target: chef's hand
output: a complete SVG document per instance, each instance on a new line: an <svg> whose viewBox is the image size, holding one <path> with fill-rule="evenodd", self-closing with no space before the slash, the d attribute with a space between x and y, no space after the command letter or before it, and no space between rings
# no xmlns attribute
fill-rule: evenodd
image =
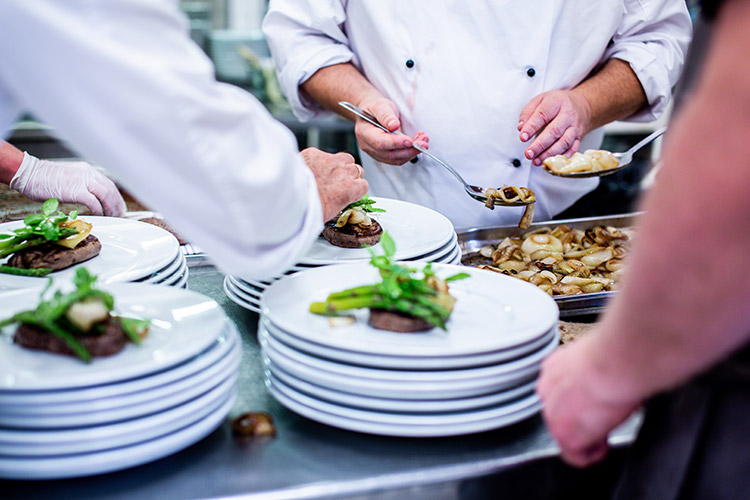
<svg viewBox="0 0 750 500"><path fill-rule="evenodd" d="M82 204L88 207L94 215L121 216L126 210L125 202L114 183L90 164L78 161L73 162L63 161L53 162L36 158L24 152L24 159L10 182L9 186L31 199L37 201L44 201L50 198L55 198L62 203L75 203Z"/></svg>
<svg viewBox="0 0 750 500"><path fill-rule="evenodd" d="M549 431L559 444L563 460L576 467L585 467L601 461L608 452L607 436L610 432L640 406L641 401L631 401L619 400L613 395L616 391L608 389L619 382L608 380L608 374L596 369L597 363L593 362L591 337L594 332L554 353L544 361L536 389L543 402L543 415Z"/></svg>
<svg viewBox="0 0 750 500"><path fill-rule="evenodd" d="M418 132L412 137L405 135L397 135L389 134L374 126L361 118L357 118L355 125L355 132L360 148L376 160L387 164L402 165L417 156L420 152L413 148L411 144L416 143L426 149L428 145L429 139L424 132ZM398 110L393 102L383 97L365 98L359 103L359 107L375 116L377 121L393 132L399 130L401 126Z"/></svg>
<svg viewBox="0 0 750 500"><path fill-rule="evenodd" d="M356 164L354 158L348 153L329 154L314 148L307 148L300 153L315 177L323 210L324 221L330 220L349 204L358 200L367 193L369 186L364 177L364 170L361 166Z"/></svg>
<svg viewBox="0 0 750 500"><path fill-rule="evenodd" d="M582 96L573 91L556 90L543 93L535 97L525 106L520 115L518 127L521 141L526 142L538 134L525 151L525 156L538 166L548 157L562 154L569 156L580 150L581 139L587 133L591 118L591 110L588 101Z"/></svg>

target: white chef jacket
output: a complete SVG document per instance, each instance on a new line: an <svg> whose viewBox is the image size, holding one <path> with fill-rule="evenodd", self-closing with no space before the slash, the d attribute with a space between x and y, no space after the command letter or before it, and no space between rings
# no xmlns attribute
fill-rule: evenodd
<svg viewBox="0 0 750 500"><path fill-rule="evenodd" d="M529 143L521 143L517 126L520 112L531 98L547 90L573 88L601 63L613 57L629 62L647 94L649 105L630 119L645 121L656 119L664 110L682 66L692 27L684 0L580 0L519 2L515 1L417 0L272 0L263 27L276 63L281 86L298 117L304 120L325 112L298 88L320 68L351 61L379 91L394 102L400 111L403 131L410 136L422 129L430 138L430 151L456 168L470 184L496 188L504 184L530 187L537 195L536 218L544 220L560 212L598 184L596 179L571 180L550 176L525 158L524 152ZM430 207L447 215L457 228L517 223L523 209L498 207L492 212L468 196L453 175L423 155L415 165L393 166L380 163L362 153L362 160L373 195L402 199ZM597 129L582 140L581 150L600 146L603 132Z"/></svg>
<svg viewBox="0 0 750 500"><path fill-rule="evenodd" d="M322 211L314 177L300 157L294 135L274 119L256 99L240 89L215 82L212 63L189 38L187 23L175 0L0 0L0 134L24 108L51 125L88 159L104 166L145 204L161 212L174 228L208 253L225 272L248 277L267 277L289 267L303 255L322 229Z"/></svg>

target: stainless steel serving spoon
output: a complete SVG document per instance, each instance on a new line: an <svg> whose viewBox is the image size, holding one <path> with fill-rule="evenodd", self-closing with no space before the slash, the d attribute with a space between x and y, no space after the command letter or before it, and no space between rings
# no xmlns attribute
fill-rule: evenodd
<svg viewBox="0 0 750 500"><path fill-rule="evenodd" d="M562 173L544 169L549 174L561 177L576 178L597 177L609 175L613 174L623 169L632 162L634 153L660 136L666 131L667 127L662 127L649 135L626 151L617 153L612 153L619 163L618 167L595 171L586 171Z"/></svg>
<svg viewBox="0 0 750 500"><path fill-rule="evenodd" d="M412 147L429 157L445 168L459 180L463 185L466 192L473 198L483 203L487 203L487 196L485 196L485 189L475 185L471 185L466 182L458 172L449 165L432 154L423 148L414 143ZM400 132L393 132L388 129L377 121L373 115L346 101L337 102L338 104L349 111L373 125L390 134L397 135L407 135ZM533 203L521 201L507 202L494 198L493 200L495 205L504 206L524 206Z"/></svg>

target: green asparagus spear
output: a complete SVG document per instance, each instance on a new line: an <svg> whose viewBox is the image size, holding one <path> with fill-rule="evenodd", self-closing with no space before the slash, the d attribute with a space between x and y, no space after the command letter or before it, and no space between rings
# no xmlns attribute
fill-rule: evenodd
<svg viewBox="0 0 750 500"><path fill-rule="evenodd" d="M52 269L47 268L27 269L4 265L0 265L0 273L10 274L23 276L38 277L43 277L47 275L52 272Z"/></svg>

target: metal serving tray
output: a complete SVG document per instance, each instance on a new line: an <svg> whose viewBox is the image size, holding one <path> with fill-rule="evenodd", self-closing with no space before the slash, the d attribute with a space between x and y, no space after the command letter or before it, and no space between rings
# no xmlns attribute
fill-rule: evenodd
<svg viewBox="0 0 750 500"><path fill-rule="evenodd" d="M489 244L496 244L505 237L514 236L539 228L551 228L564 224L574 229L587 229L599 225L604 225L622 228L631 228L635 223L638 213L632 213L609 216L547 221L534 223L527 229L522 229L516 226L503 226L475 228L458 233L458 239L464 265L471 265L472 258L476 255L480 248ZM616 292L612 291L589 293L553 297L560 310L560 317L567 318L598 313L602 311L607 302Z"/></svg>

